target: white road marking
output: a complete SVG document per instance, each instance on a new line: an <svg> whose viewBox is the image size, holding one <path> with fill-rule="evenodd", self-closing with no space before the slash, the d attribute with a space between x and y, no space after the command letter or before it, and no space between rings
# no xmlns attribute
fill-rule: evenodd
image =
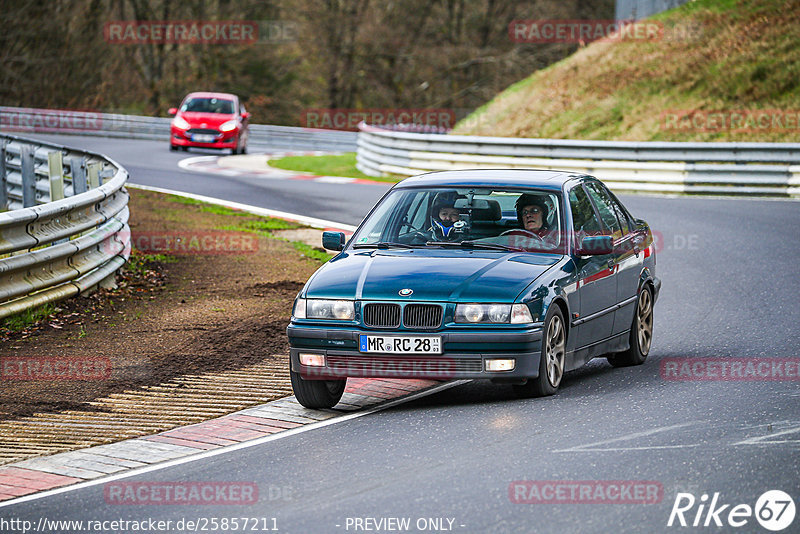
<svg viewBox="0 0 800 534"><path fill-rule="evenodd" d="M309 431L368 415L448 389L471 381L469 380L458 380L445 383L400 399L393 400L379 406L368 409L362 412L352 413L306 425L242 443L211 450L145 467L135 468L124 473L111 475L59 488L53 489L7 501L0 502L0 508L32 501L52 496L135 476L197 461L274 441Z"/></svg>
<svg viewBox="0 0 800 534"><path fill-rule="evenodd" d="M178 162L178 166L184 170L196 172L191 166L198 163L215 162L218 158L218 156L199 156L195 157L191 157L183 159Z"/></svg>
<svg viewBox="0 0 800 534"><path fill-rule="evenodd" d="M356 181L356 178L347 177L327 176L321 176L313 180L317 182L328 183L336 184L349 183Z"/></svg>
<svg viewBox="0 0 800 534"><path fill-rule="evenodd" d="M565 449L556 450L552 452L586 452L630 450L643 450L665 448L680 448L694 445L661 446L643 447L621 448L605 448L600 446L622 441L631 440L694 425L703 424L703 420L668 426L630 434L607 440L600 441L584 445L580 445Z"/></svg>
<svg viewBox="0 0 800 534"><path fill-rule="evenodd" d="M179 191L161 188L130 183L126 183L126 187L169 194L197 200L234 209L269 217L275 217L302 223L317 228L333 228L353 233L356 229L356 226L348 225L343 223L315 218L291 213L268 209L250 205Z"/></svg>
<svg viewBox="0 0 800 534"><path fill-rule="evenodd" d="M796 433L800 433L800 426L799 426L782 431L763 436L753 437L747 439L733 444L736 445L763 445L782 444L791 443L800 444L800 435L799 439L789 440L774 440L770 438Z"/></svg>

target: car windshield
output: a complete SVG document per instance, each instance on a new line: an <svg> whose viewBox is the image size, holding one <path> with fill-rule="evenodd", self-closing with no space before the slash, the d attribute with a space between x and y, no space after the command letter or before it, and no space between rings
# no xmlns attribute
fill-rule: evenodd
<svg viewBox="0 0 800 534"><path fill-rule="evenodd" d="M385 197L360 228L351 242L353 248L463 247L488 250L563 253L562 209L558 194L548 191L531 189L463 188L415 188L395 190Z"/></svg>
<svg viewBox="0 0 800 534"><path fill-rule="evenodd" d="M208 113L227 114L229 115L234 113L234 105L233 101L229 100L215 98L201 97L186 99L181 108L181 112L199 112Z"/></svg>

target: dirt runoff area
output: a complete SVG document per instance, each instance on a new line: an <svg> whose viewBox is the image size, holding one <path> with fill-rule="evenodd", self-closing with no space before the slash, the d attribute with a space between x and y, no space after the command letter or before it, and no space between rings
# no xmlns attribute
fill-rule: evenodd
<svg viewBox="0 0 800 534"><path fill-rule="evenodd" d="M252 394L225 399L225 388L216 389L224 413L289 394L287 326L294 297L308 278L329 256L322 250L298 240L319 240L320 232L289 223L162 194L131 189L130 222L134 254L118 278L118 288L62 302L44 311L45 318L33 324L5 321L0 328L0 452L16 448L15 423L70 414L79 418L107 410L106 403L144 392L160 390L166 386L185 389L205 377L228 372L245 377L253 375ZM141 427L141 434L190 423L219 411L209 409L199 415L183 409L167 411L171 416ZM156 397L168 407L173 395ZM259 376L266 374L265 387L259 388ZM8 461L31 454L6 455Z"/></svg>

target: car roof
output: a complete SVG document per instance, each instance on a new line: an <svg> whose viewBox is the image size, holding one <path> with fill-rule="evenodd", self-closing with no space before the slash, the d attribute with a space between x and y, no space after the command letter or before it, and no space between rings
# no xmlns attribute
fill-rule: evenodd
<svg viewBox="0 0 800 534"><path fill-rule="evenodd" d="M395 188L430 186L494 187L498 186L513 187L534 187L546 189L561 190L564 183L570 180L586 176L566 171L527 169L472 169L468 170L437 171L407 178L398 183Z"/></svg>
<svg viewBox="0 0 800 534"><path fill-rule="evenodd" d="M194 97L203 98L215 98L235 100L238 99L236 95L228 93L208 92L193 92L189 94L184 98Z"/></svg>

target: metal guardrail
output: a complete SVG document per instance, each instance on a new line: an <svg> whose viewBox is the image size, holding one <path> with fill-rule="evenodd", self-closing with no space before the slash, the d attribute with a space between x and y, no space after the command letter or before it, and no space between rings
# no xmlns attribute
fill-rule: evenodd
<svg viewBox="0 0 800 534"><path fill-rule="evenodd" d="M74 296L111 283L116 272L128 259L131 247L128 220L128 194L124 188L128 175L124 168L101 155L8 135L0 135L0 319L46 303Z"/></svg>
<svg viewBox="0 0 800 534"><path fill-rule="evenodd" d="M800 143L710 143L598 141L508 138L407 133L362 124L359 128L357 168L370 176L413 175L431 171L476 168L532 168L562 170L595 175L615 190L640 192L800 197Z"/></svg>
<svg viewBox="0 0 800 534"><path fill-rule="evenodd" d="M126 138L169 141L171 118L165 118L77 111L6 107L0 106L0 130L8 132L80 134L78 135ZM249 149L260 149L340 151L356 151L357 132L255 124L250 124Z"/></svg>

